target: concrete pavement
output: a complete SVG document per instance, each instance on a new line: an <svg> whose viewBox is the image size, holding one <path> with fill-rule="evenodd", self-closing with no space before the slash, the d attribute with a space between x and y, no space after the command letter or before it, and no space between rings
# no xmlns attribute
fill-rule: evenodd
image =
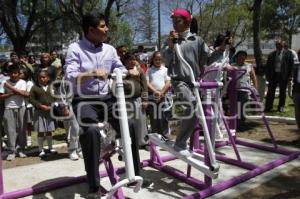
<svg viewBox="0 0 300 199"><path fill-rule="evenodd" d="M23 188L35 186L41 183L49 182L49 180L65 177L81 176L85 174L83 162L82 160L76 161L72 161L68 159L61 159L59 160L46 162L38 164L17 167L3 170L4 176L5 192L12 191ZM149 167L145 167L142 176L153 181L153 185L148 188L143 189L138 193L134 193L132 188L123 188L126 197L136 199L141 198L146 199L155 198L159 199L176 198L180 198L186 195L190 195L198 190L177 180L172 177L153 169ZM292 169L300 166L300 158L285 164L264 174L210 197L215 199L220 198L234 198L240 194L252 189L273 178ZM25 198L41 199L50 198L56 199L65 198L84 198L87 193L87 185L84 183L79 184L28 197ZM280 155L267 152L263 152L258 150L249 150L249 148L239 147L242 159L254 163L261 165L279 157ZM243 169L221 163L219 178L212 182L215 183L238 175L247 172ZM167 163L167 165L173 166L183 171L186 171L186 164L179 160L175 160ZM218 151L234 158L235 157L231 147L223 147L222 149L218 149ZM203 174L195 170L192 170L192 176L198 178L203 179ZM104 187L109 188L110 184L107 178L103 178L101 182ZM141 159L148 159L150 153L142 150L141 153ZM124 166L123 162L118 161L116 156L114 156L113 161L116 166ZM164 150L161 154L167 154ZM103 170L103 166L101 166L101 170Z"/></svg>

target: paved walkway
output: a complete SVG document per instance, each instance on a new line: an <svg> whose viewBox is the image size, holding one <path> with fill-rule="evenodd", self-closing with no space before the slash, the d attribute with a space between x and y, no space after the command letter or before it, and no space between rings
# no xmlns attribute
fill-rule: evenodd
<svg viewBox="0 0 300 199"><path fill-rule="evenodd" d="M85 174L83 162L82 160L76 161L72 161L68 159L62 159L54 161L46 162L38 164L17 167L4 170L4 176L5 192L13 191L18 189L32 187L42 183L48 182L52 179L80 176ZM196 189L177 180L165 174L146 166L143 172L144 177L153 181L153 185L148 188L142 190L138 193L134 193L131 188L123 188L126 197L136 199L144 198L143 199L153 198L157 199L178 198L191 194L197 191ZM263 174L246 182L215 195L209 198L233 198L251 189L252 189L269 180L296 167L300 167L300 160L299 158L295 160ZM66 198L83 198L87 193L87 185L83 183L45 193L27 197L26 198L40 199L51 198L55 199ZM254 163L261 165L281 156L280 155L254 150L250 150L244 147L239 147L242 159ZM221 163L219 178L212 183L215 183L246 172L246 170L231 166ZM179 160L176 160L166 163L184 171L186 168L186 164ZM234 158L233 150L229 147L225 147L218 151ZM203 179L203 174L194 170L193 170L191 175L197 178ZM149 152L141 151L141 155L142 159L149 159ZM113 162L118 166L123 166L123 162L118 161L117 157L113 157ZM106 187L109 187L108 179L104 178L101 183ZM167 152L160 151L164 154Z"/></svg>

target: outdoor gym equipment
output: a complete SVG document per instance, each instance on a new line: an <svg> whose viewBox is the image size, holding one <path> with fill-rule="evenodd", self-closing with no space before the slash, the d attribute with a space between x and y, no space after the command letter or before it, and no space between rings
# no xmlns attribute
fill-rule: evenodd
<svg viewBox="0 0 300 199"><path fill-rule="evenodd" d="M220 81L220 73L223 68L219 67L225 64L227 55L224 55L222 64L211 70L218 71L216 81L201 81L198 85L192 81L195 86L193 90L196 96L199 88L207 94L206 101L203 106L206 120L207 128L201 122L201 126L196 126L195 131L190 140L190 149L192 152L192 156L188 158L183 158L177 155L172 147L172 143L167 143L161 140L159 135L150 135L151 153L150 159L143 161L143 166L149 166L166 173L200 190L193 194L182 197L186 199L194 198L196 199L208 197L252 178L292 160L298 158L300 152L285 149L278 147L263 112L260 113L273 143L273 147L265 144L238 139L236 132L237 97L238 85L239 79L245 74L246 70L233 70L228 73L229 80L227 92L229 97L230 107L229 111L231 118L225 117L222 107L222 102L220 98L220 94L214 95L219 92L223 84ZM209 167L214 163L214 158L209 158L215 155L217 160L229 165L236 166L246 170L244 173L225 180L219 180L219 182L212 183L212 179L217 177L218 172L214 173L202 167L204 160L204 165ZM243 161L238 150L240 145L247 147L251 150L257 149L282 155L282 156L262 165L256 165L255 163ZM222 120L228 135L228 141L217 141L214 148L215 137L213 136L219 127L218 121ZM173 167L164 163L168 162L179 158L188 164L186 173ZM236 155L236 159L219 153L211 152L210 149L219 150L224 146L232 146ZM193 167L204 173L204 181L197 179L190 174ZM162 147L173 155L161 156L156 149L156 145ZM182 58L178 44L175 44L175 51L180 59ZM259 101L256 93L253 88L246 88L251 91L255 100ZM212 108L212 100L213 96L217 105L217 110ZM220 118L213 120L211 115L219 113ZM200 142L200 134L204 135L204 147ZM207 134L211 136L211 140L208 143ZM196 153L203 155L198 157ZM222 166L219 171L222 172Z"/></svg>
<svg viewBox="0 0 300 199"><path fill-rule="evenodd" d="M119 107L120 121L121 137L123 149L123 154L122 154L124 159L126 172L126 178L114 185L111 189L107 195L107 198L111 198L114 192L121 187L136 181L137 183L136 187L134 188L134 192L138 192L139 191L141 187L143 182L143 178L139 176L135 176L131 146L131 142L129 130L127 114L125 101L125 97L123 83L123 73L120 69L116 68L114 72L116 76L116 94L117 100Z"/></svg>
<svg viewBox="0 0 300 199"><path fill-rule="evenodd" d="M175 50L177 55L181 59L188 69L190 74L191 79L190 81L193 85L193 92L196 98L196 109L195 114L197 118L202 126L205 139L205 143L206 145L209 158L209 164L205 164L204 156L200 156L192 151L191 152L193 156L189 157L182 156L173 149L174 144L170 142L164 142L158 134L149 134L150 143L151 142L163 148L177 157L183 161L187 163L196 169L201 171L212 178L216 178L219 170L219 166L216 161L214 152L206 121L201 100L200 98L199 89L200 85L196 82L193 71L189 64L183 59L180 47L177 42L175 45Z"/></svg>
<svg viewBox="0 0 300 199"><path fill-rule="evenodd" d="M206 185L206 188L192 195L185 197L188 198L203 198L207 197L243 182L292 160L297 159L300 153L299 151L293 151L282 148L277 145L274 137L263 112L260 113L263 121L266 127L272 141L273 146L256 142L252 142L247 140L238 139L236 131L237 109L237 91L240 89L246 89L250 90L253 97L256 102L260 102L257 92L253 87L239 87L239 79L247 72L243 69L238 70L234 70L227 73L230 78L230 82L227 90L229 98L230 105L229 112L230 118L231 119L227 120L223 112L221 103L218 105L220 113L225 125L228 135L229 140L225 141L221 141L216 143L216 151L225 146L232 146L237 157L236 159L225 155L216 154L217 160L221 161L227 164L237 166L248 171L238 176L235 176L230 179L218 182L213 185L211 179L208 178ZM238 146L248 147L248 150L258 150L270 152L282 155L282 156L269 162L262 165L257 165L251 162L243 161L240 155L238 150ZM193 145L194 150L201 154L205 154L205 149L199 145L199 133L195 132L193 139Z"/></svg>
<svg viewBox="0 0 300 199"><path fill-rule="evenodd" d="M131 147L131 141L129 131L127 115L125 103L125 98L122 79L124 76L123 72L120 69L116 68L110 78L116 78L116 92L117 102L119 106L121 136L123 157L125 162L125 167L121 168L115 169L111 160L111 158L117 151L114 146L111 146L111 150L106 151L106 154L101 155L102 158L101 163L104 164L106 171L100 172L100 178L109 177L110 181L113 185L111 189L108 191L101 186L100 185L101 193L106 194L105 198L113 198L124 199L125 197L121 188L122 187L129 183L138 182L133 192L138 192L140 189L144 178L135 175L133 164L132 152ZM69 186L77 183L81 183L85 181L85 176L63 178L52 180L49 182L42 183L37 185L33 185L32 187L9 192L4 192L3 170L2 165L2 158L0 161L0 198L4 199L25 197L26 196L40 193L63 187ZM103 131L104 124L100 123L99 124L98 124L100 128L99 137L105 138L106 135ZM120 181L119 180L118 174L126 172L126 177ZM0 153L1 155L1 148Z"/></svg>

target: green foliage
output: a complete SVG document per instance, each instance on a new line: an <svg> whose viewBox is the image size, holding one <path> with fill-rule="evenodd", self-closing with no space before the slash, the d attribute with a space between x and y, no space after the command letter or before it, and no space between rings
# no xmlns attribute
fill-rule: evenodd
<svg viewBox="0 0 300 199"><path fill-rule="evenodd" d="M265 0L263 4L262 11L262 18L261 25L264 32L264 38L268 38L281 37L288 39L289 35L297 34L300 26L300 0Z"/></svg>
<svg viewBox="0 0 300 199"><path fill-rule="evenodd" d="M124 21L119 19L116 12L112 12L111 17L110 15L109 33L110 43L114 46L116 47L121 45L125 45L129 47L130 49L133 44L132 37L132 30L130 26L127 22Z"/></svg>
<svg viewBox="0 0 300 199"><path fill-rule="evenodd" d="M249 12L249 8L248 1L244 0L237 1L235 0L214 0L202 5L199 15L196 16L198 23L199 29L199 33L205 40L213 42L214 39L217 34L221 33L225 34L226 31L229 30L232 32L234 37L239 38L242 42L247 36L248 38L251 28L251 21L252 23L251 13Z"/></svg>
<svg viewBox="0 0 300 199"><path fill-rule="evenodd" d="M2 27L6 34L8 39L12 42L15 51L19 52L24 51L27 44L35 33L40 30L44 27L48 27L52 23L56 21L61 18L61 16L56 4L55 1L46 0L42 1L34 0L7 0L3 1L0 1L0 18ZM48 30L43 31L48 33ZM49 37L44 37L47 39Z"/></svg>
<svg viewBox="0 0 300 199"><path fill-rule="evenodd" d="M286 102L284 110L284 112L274 112L266 113L266 115L275 116L286 117L290 117L294 118L295 116L295 108L294 103L291 97L287 96L286 98ZM279 102L279 97L277 96L274 101L273 109L276 110L277 107Z"/></svg>
<svg viewBox="0 0 300 199"><path fill-rule="evenodd" d="M64 14L64 16L68 18L74 22L78 27L81 23L81 20L83 15L90 12L94 10L98 10L99 12L104 11L104 9L102 1L94 0L77 1L71 0L57 0L57 3L60 9L60 12Z"/></svg>

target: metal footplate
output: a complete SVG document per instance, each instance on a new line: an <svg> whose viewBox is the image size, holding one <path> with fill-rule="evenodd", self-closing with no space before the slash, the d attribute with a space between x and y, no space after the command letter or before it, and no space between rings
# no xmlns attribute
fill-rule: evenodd
<svg viewBox="0 0 300 199"><path fill-rule="evenodd" d="M132 179L124 179L120 181L112 187L105 197L103 198L110 199L112 198L114 193L120 188L123 187L128 184L133 182L137 182L137 184L134 189L133 189L135 193L139 192L142 186L143 182L143 178L139 176L136 176Z"/></svg>
<svg viewBox="0 0 300 199"><path fill-rule="evenodd" d="M204 164L204 156L200 154L196 153L192 151L189 151L191 155L192 156L184 156L180 154L176 151L174 149L174 142L172 141L164 141L161 139L161 135L157 134L158 133L154 133L148 135L151 142L156 145L167 151L175 156L179 159L185 162L193 167L198 170L202 172L206 175L214 179L216 179L218 177L219 165L216 167L210 167Z"/></svg>

